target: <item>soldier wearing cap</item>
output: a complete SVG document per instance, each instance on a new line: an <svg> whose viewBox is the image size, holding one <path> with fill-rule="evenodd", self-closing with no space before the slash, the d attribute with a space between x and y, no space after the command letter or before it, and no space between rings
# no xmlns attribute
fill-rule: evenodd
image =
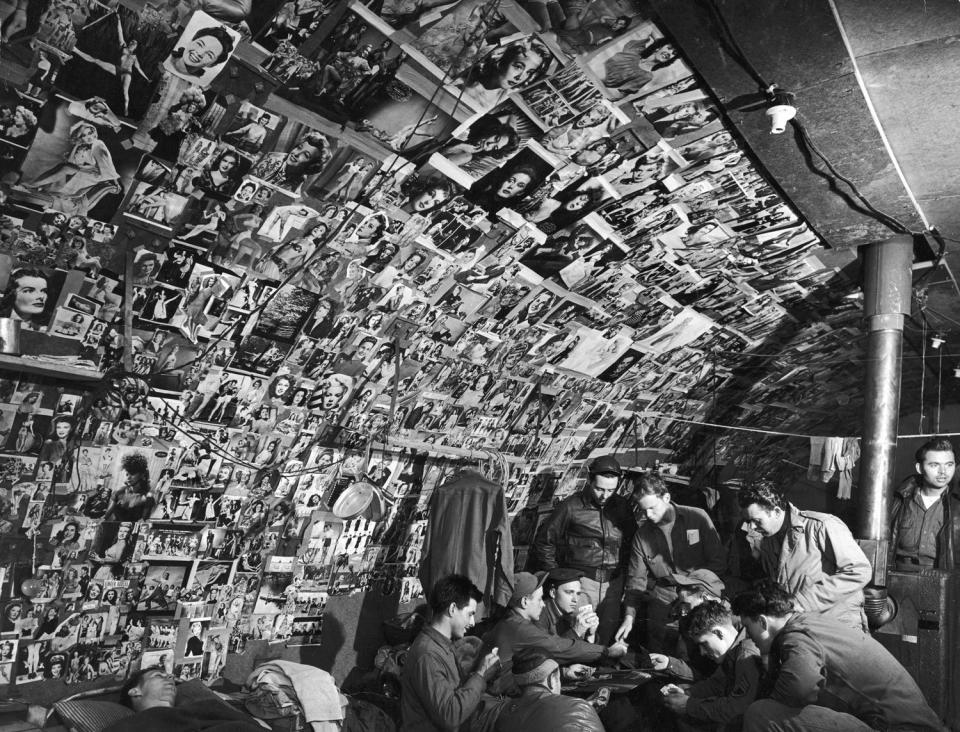
<svg viewBox="0 0 960 732"><path fill-rule="evenodd" d="M484 648L497 648L503 670L493 684L493 690L500 693L515 691L510 673L513 656L525 650L532 649L544 653L566 669L566 677L577 678L584 670L582 665L595 664L603 658L612 659L622 657L627 651L625 644L615 644L609 648L582 640L560 637L544 630L535 623L544 610L543 589L546 574L535 575L527 572L520 572L514 575L514 590L509 602L508 614L484 636Z"/></svg>
<svg viewBox="0 0 960 732"><path fill-rule="evenodd" d="M617 493L622 473L619 463L611 456L600 456L589 465L589 481L583 490L568 497L557 505L539 531L532 552L532 561L539 569L552 570L559 567L578 570L583 575L580 579L582 593L595 610L599 618L597 641L604 644L610 641L620 619L627 555L637 525L629 502Z"/></svg>
<svg viewBox="0 0 960 732"><path fill-rule="evenodd" d="M632 502L638 516L644 518L633 538L628 571L625 617L615 636L617 640L625 640L632 630L638 607L645 604L647 619L647 645L653 651L666 651L671 647L668 628L671 606L679 598L671 576L677 572L688 573L696 569L708 569L718 576L725 568L725 552L718 534L708 514L701 509L672 503L668 487L657 473L642 475L635 483Z"/></svg>
<svg viewBox="0 0 960 732"><path fill-rule="evenodd" d="M582 639L593 642L600 619L590 604L581 604L581 588L580 579L583 575L578 569L558 568L549 572L544 583L544 593L545 607L536 623L541 628L552 634L567 638Z"/></svg>
<svg viewBox="0 0 960 732"><path fill-rule="evenodd" d="M540 729L561 732L603 732L604 727L594 708L585 700L560 695L561 679L558 663L539 651L526 651L515 658L512 672L514 684L521 690L520 696L509 700L499 714L495 728L496 732L527 732Z"/></svg>
<svg viewBox="0 0 960 732"><path fill-rule="evenodd" d="M716 662L702 654L697 644L691 642L688 634L692 612L706 602L719 602L727 604L722 598L725 585L715 573L706 569L697 569L688 573L680 572L672 574L668 581L675 587L678 598L675 602L673 615L678 616L678 628L680 637L672 656L656 653L649 654L654 669L667 671L680 681L689 682L709 677L716 669Z"/></svg>

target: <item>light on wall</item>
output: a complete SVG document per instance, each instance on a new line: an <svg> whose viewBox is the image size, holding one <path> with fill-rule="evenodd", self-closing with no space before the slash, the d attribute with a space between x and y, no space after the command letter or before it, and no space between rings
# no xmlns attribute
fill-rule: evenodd
<svg viewBox="0 0 960 732"><path fill-rule="evenodd" d="M771 134L781 134L785 131L787 123L795 117L797 113L797 108L792 104L795 95L772 85L768 91L770 102L765 114L770 117L771 127Z"/></svg>
<svg viewBox="0 0 960 732"><path fill-rule="evenodd" d="M939 333L931 337L931 347L935 350L939 349L945 342L945 340Z"/></svg>

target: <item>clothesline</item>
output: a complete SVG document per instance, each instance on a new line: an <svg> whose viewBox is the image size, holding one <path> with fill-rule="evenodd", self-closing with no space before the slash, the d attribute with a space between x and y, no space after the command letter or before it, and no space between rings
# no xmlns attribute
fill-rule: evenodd
<svg viewBox="0 0 960 732"><path fill-rule="evenodd" d="M664 414L647 413L641 415L713 428L777 436L796 437L806 439L821 437L840 437L844 439L853 438L860 440L860 436L829 435L817 435L728 425L683 418ZM931 432L928 433L897 435L897 439L914 439L938 436L943 437L951 437L960 436L960 432Z"/></svg>
<svg viewBox="0 0 960 732"><path fill-rule="evenodd" d="M648 416L702 426L728 430L741 431L760 434L779 436L795 437L807 439L818 437L823 437L826 435L816 435L755 428L735 426L695 420L667 415L665 414L643 413L643 416Z"/></svg>

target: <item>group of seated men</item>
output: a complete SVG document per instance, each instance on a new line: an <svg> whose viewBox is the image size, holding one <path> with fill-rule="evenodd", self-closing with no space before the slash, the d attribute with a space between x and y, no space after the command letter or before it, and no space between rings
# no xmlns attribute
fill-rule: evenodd
<svg viewBox="0 0 960 732"><path fill-rule="evenodd" d="M833 515L799 509L764 481L741 489L738 496L751 557L764 576L745 583L730 574L723 544L707 511L674 503L662 478L646 473L633 483L630 497L621 495L621 467L609 456L593 461L588 486L558 504L538 534L532 557L544 571L515 573L508 611L483 636L477 664L465 670L458 643L473 625L481 594L470 579L456 574L442 579L428 593L432 620L410 646L401 678L401 729L407 732L466 729L511 732L538 730L729 730L797 732L811 730L916 732L946 729L909 673L867 630L863 590L873 574L870 563L844 523ZM917 451L917 473L900 486L894 504L890 561L899 569L953 568L960 559L960 494L953 486L954 452L950 442L936 437ZM637 690L630 692L631 723L583 699L560 694L561 685L589 679L596 667L636 667Z"/></svg>

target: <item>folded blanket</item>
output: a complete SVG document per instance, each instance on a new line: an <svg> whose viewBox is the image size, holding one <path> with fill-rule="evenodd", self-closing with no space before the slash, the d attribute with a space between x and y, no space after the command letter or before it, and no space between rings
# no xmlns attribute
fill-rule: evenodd
<svg viewBox="0 0 960 732"><path fill-rule="evenodd" d="M303 719L313 727L314 732L323 732L340 729L340 723L344 718L347 699L338 690L332 676L324 670L308 665L278 659L263 663L255 668L247 678L246 687L253 690L267 686L279 690L271 701L257 700L265 709L277 712L287 709L292 697L303 711Z"/></svg>

